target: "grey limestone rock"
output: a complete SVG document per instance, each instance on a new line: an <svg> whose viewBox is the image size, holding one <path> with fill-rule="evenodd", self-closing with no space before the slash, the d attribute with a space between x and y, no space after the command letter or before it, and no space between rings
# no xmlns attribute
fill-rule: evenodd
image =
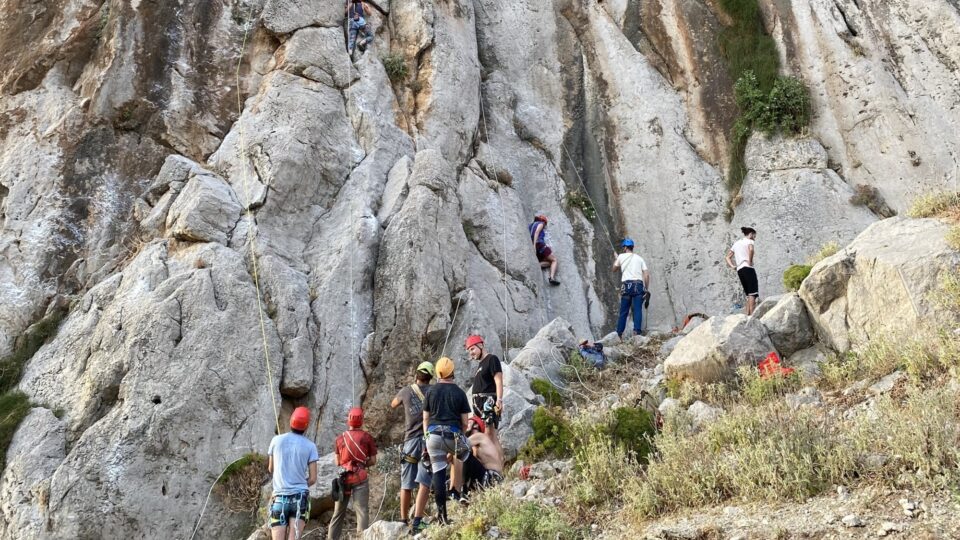
<svg viewBox="0 0 960 540"><path fill-rule="evenodd" d="M717 381L732 376L739 365L755 365L774 349L763 324L758 320L742 315L731 315L724 317L712 317L707 321L681 340L667 358L664 364L666 375L674 379L689 379L704 383Z"/></svg>

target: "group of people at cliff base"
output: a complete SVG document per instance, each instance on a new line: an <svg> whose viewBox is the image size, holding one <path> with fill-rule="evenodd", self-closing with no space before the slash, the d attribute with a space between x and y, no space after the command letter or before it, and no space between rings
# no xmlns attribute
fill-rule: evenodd
<svg viewBox="0 0 960 540"><path fill-rule="evenodd" d="M471 388L472 402L454 380L455 362L444 356L435 363L422 362L415 369L412 383L400 389L390 404L392 408L404 407L405 425L401 462L400 517L415 533L425 528L424 515L432 490L437 509L436 518L439 523L448 523L447 502L450 498L466 504L470 492L502 481L505 459L498 432L503 409L504 383L500 358L487 352L482 336L470 335L464 343L465 351L477 365ZM291 432L275 436L268 447L268 467L273 477L273 496L269 513L273 539L299 539L309 517L309 489L317 480L318 449L315 443L303 435L310 423L310 410L299 406L290 417ZM328 530L328 539L339 540L350 502L356 514L358 532L368 528L368 469L377 462L377 447L373 437L363 429L364 412L355 406L347 415L347 430L336 438L334 456L341 473L334 483L334 511ZM616 332L622 339L628 317L632 312L634 334L641 335L643 303L649 302L650 273L645 261L634 251L635 243L629 237L621 242L622 252L616 255L612 269L621 273L621 300ZM724 260L737 272L747 298L746 314L752 314L758 295L757 275L753 267L755 229L742 227L743 238L733 244ZM580 342L581 355L600 369L605 362L601 344L584 340ZM556 260L549 248L538 253L551 269L551 283L556 269ZM535 220L530 229L535 244L547 223L545 218Z"/></svg>
<svg viewBox="0 0 960 540"><path fill-rule="evenodd" d="M404 407L405 429L401 456L400 517L415 533L427 527L424 518L431 490L436 504L436 521L448 523L447 500L452 499L467 505L470 492L498 483L503 479L504 455L498 433L503 407L504 382L500 358L486 351L482 336L472 335L466 339L465 348L470 358L478 363L471 387L472 402L454 380L455 362L444 356L435 363L423 362L416 367L412 383L402 388L391 402L391 408ZM297 407L290 418L290 433L274 436L268 448L268 467L273 479L273 494L269 514L272 539L299 539L309 518L310 506L309 487L316 483L319 454L316 444L303 435L310 423L310 409ZM377 462L377 446L372 436L363 429L363 409L354 406L347 415L347 430L336 438L334 457L341 473L333 485L334 510L328 529L328 539L340 539L348 508L352 501L359 533L368 527L369 482L367 470Z"/></svg>

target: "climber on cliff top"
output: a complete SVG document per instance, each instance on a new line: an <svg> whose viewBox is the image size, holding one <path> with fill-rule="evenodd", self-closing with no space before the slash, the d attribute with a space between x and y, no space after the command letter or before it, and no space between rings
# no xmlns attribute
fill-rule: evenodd
<svg viewBox="0 0 960 540"><path fill-rule="evenodd" d="M736 271L747 298L745 311L748 316L752 315L759 295L758 288L758 277L753 266L754 252L754 243L756 236L756 230L750 227L741 227L741 231L744 237L736 241L729 250L725 259L728 266Z"/></svg>
<svg viewBox="0 0 960 540"><path fill-rule="evenodd" d="M646 296L645 289L650 287L650 275L646 264L642 257L634 253L635 242L629 238L625 238L622 243L623 252L617 256L613 265L613 271L621 271L621 285L620 289L621 297L619 315L617 325L617 334L622 339L629 313L633 311L633 323L634 335L641 335L642 329L642 305Z"/></svg>
<svg viewBox="0 0 960 540"><path fill-rule="evenodd" d="M360 47L361 51L364 50L365 46L373 40L372 34L366 20L368 13L367 9L361 0L350 0L347 4L345 9L347 14L348 22L348 53L352 55L356 45ZM361 32L363 36L358 44L357 38Z"/></svg>
<svg viewBox="0 0 960 540"><path fill-rule="evenodd" d="M268 469L273 478L273 497L270 507L270 519L272 540L298 539L309 517L310 506L309 487L317 482L317 463L319 459L317 445L303 435L309 425L310 413L306 407L296 407L290 419L291 432L274 436L268 447Z"/></svg>
<svg viewBox="0 0 960 540"><path fill-rule="evenodd" d="M430 362L422 362L417 367L413 383L401 389L391 403L392 408L404 405L406 431L402 450L400 496L400 520L408 525L408 520L412 490L418 486L414 511L414 533L419 532L429 495L431 480L430 470L421 462L426 449L422 423L423 400L430 387L430 382L434 374L434 365Z"/></svg>
<svg viewBox="0 0 960 540"><path fill-rule="evenodd" d="M532 223L528 227L535 250L537 258L541 268L549 268L549 283L555 286L561 283L555 278L557 270L558 262L552 250L546 243L546 229L548 222L547 217L543 215L536 215Z"/></svg>
<svg viewBox="0 0 960 540"><path fill-rule="evenodd" d="M334 512L329 525L327 539L332 540L339 540L350 501L353 500L357 521L358 536L368 527L369 515L368 509L369 491L367 468L377 464L377 447L371 435L362 429L364 413L360 407L354 407L349 410L347 418L348 430L336 438L335 445L335 463L343 470L341 477L344 486L343 499L335 502Z"/></svg>

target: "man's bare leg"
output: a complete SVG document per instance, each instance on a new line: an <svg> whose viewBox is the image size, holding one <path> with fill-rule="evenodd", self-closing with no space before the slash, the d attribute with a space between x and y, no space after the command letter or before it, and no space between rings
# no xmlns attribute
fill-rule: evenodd
<svg viewBox="0 0 960 540"><path fill-rule="evenodd" d="M400 517L401 521L407 522L409 515L411 499L411 490L401 489L400 492Z"/></svg>
<svg viewBox="0 0 960 540"><path fill-rule="evenodd" d="M747 299L746 314L750 317L753 313L755 308L757 297L753 296L748 296Z"/></svg>
<svg viewBox="0 0 960 540"><path fill-rule="evenodd" d="M505 462L503 449L499 439L498 430L497 428L492 426L488 426L486 432L486 433L496 447L499 455L501 463Z"/></svg>
<svg viewBox="0 0 960 540"><path fill-rule="evenodd" d="M558 261L555 256L551 255L548 259L550 262L550 272L549 279L554 281L556 274L558 265Z"/></svg>
<svg viewBox="0 0 960 540"><path fill-rule="evenodd" d="M430 493L430 487L420 484L416 496L414 510L414 516L422 518L424 516Z"/></svg>
<svg viewBox="0 0 960 540"><path fill-rule="evenodd" d="M286 528L288 531L288 540L299 540L299 538L303 536L305 525L305 521L301 520L293 520L290 526Z"/></svg>
<svg viewBox="0 0 960 540"><path fill-rule="evenodd" d="M272 540L285 540L287 531L287 527L282 526L278 527L271 527L271 536Z"/></svg>

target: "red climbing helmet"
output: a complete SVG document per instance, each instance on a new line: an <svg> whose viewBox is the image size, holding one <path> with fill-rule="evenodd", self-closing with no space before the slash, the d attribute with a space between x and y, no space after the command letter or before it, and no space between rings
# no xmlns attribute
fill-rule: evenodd
<svg viewBox="0 0 960 540"><path fill-rule="evenodd" d="M362 408L358 407L352 407L348 413L347 420L347 425L352 428L360 428L363 424L364 414Z"/></svg>
<svg viewBox="0 0 960 540"><path fill-rule="evenodd" d="M534 221L540 221L547 225L548 221L548 220L546 216L542 214L541 214L534 216Z"/></svg>
<svg viewBox="0 0 960 540"><path fill-rule="evenodd" d="M479 417L475 415L470 418L469 422L475 426L476 430L484 434L486 429L485 422Z"/></svg>
<svg viewBox="0 0 960 540"><path fill-rule="evenodd" d="M467 337L465 341L465 348L468 349L474 346L481 345L484 343L482 337L474 334Z"/></svg>
<svg viewBox="0 0 960 540"><path fill-rule="evenodd" d="M310 412L308 408L302 406L296 408L293 412L290 419L290 425L291 429L295 429L300 431L304 431L308 428L310 419Z"/></svg>

